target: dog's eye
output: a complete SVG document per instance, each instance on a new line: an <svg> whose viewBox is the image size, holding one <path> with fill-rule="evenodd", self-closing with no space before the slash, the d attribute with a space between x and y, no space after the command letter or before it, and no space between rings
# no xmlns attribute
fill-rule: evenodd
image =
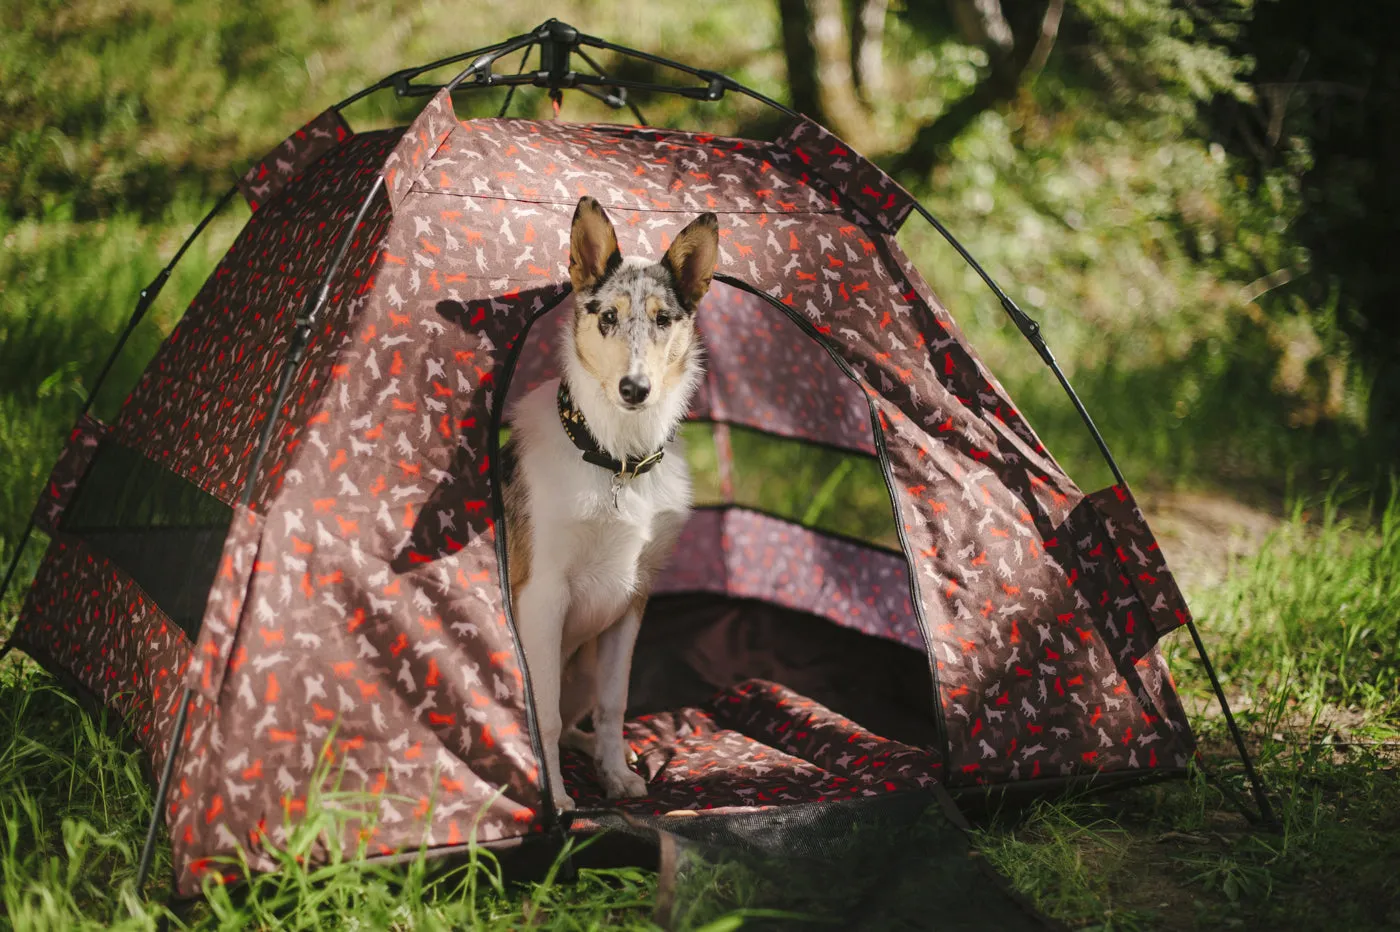
<svg viewBox="0 0 1400 932"><path fill-rule="evenodd" d="M617 323L617 315L615 309L607 309L602 312L600 316L600 321L602 325L611 327Z"/></svg>
<svg viewBox="0 0 1400 932"><path fill-rule="evenodd" d="M661 328L667 328L672 322L672 318L664 315L658 315L655 319L656 325Z"/></svg>

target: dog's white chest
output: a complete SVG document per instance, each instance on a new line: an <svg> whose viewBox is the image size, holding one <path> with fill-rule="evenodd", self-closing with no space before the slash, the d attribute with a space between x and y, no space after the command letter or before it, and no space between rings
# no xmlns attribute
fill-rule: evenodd
<svg viewBox="0 0 1400 932"><path fill-rule="evenodd" d="M570 593L570 605L565 624L565 647L582 643L596 636L622 614L636 593L641 553L651 538L650 520L640 523L619 518L603 517L572 523L567 575Z"/></svg>

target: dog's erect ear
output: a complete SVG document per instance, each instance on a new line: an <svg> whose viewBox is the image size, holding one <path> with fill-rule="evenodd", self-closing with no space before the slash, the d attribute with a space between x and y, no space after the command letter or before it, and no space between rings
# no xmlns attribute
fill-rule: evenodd
<svg viewBox="0 0 1400 932"><path fill-rule="evenodd" d="M571 280L575 293L594 287L619 266L622 260L613 226L600 204L591 196L583 196L579 201L572 221L569 268Z"/></svg>
<svg viewBox="0 0 1400 932"><path fill-rule="evenodd" d="M668 249L662 261L674 277L679 297L688 310L693 311L709 289L718 255L718 225L715 213L707 212L700 215L682 230Z"/></svg>

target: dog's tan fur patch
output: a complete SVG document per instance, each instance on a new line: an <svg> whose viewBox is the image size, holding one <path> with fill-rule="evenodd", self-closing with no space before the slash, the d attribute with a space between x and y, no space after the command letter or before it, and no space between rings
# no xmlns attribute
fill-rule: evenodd
<svg viewBox="0 0 1400 932"><path fill-rule="evenodd" d="M507 556L511 598L513 602L518 598L520 591L531 577L532 563L532 528L528 506L528 494L524 480L517 474L507 479L503 487L502 497L507 539Z"/></svg>

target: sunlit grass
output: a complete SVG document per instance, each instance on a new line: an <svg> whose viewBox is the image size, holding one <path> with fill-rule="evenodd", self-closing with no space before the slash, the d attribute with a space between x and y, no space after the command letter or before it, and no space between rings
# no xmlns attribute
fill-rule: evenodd
<svg viewBox="0 0 1400 932"><path fill-rule="evenodd" d="M1154 928L1170 919L1171 926L1314 929L1379 928L1400 918L1400 815L1400 731L1396 636L1400 555L1396 534L1400 499L1392 492L1347 517L1338 496L1327 496L1314 507L1296 506L1290 519L1255 556L1232 567L1223 583L1196 594L1197 615L1277 809L1278 831L1250 827L1236 813L1233 801L1199 773L1183 783L1134 790L1100 800L1082 799L1049 803L995 820L982 835L989 857L1046 910L1069 921L1104 928ZM1177 685L1199 713L1193 718L1212 772L1240 797L1249 798L1248 786L1221 719L1214 714L1205 677L1184 635L1167 639Z"/></svg>

